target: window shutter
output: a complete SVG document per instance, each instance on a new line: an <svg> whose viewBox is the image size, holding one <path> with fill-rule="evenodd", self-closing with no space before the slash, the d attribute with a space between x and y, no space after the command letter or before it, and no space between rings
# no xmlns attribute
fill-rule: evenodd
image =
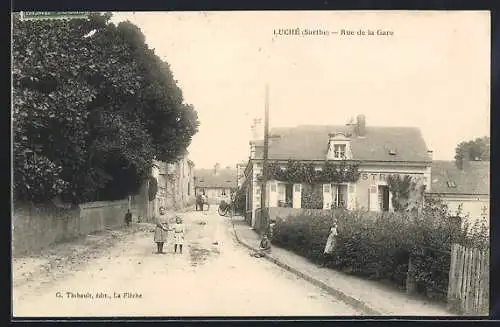
<svg viewBox="0 0 500 327"><path fill-rule="evenodd" d="M332 198L332 192L331 185L329 184L323 184L323 209L329 209L331 208Z"/></svg>
<svg viewBox="0 0 500 327"><path fill-rule="evenodd" d="M294 184L293 201L293 208L301 208L301 184Z"/></svg>

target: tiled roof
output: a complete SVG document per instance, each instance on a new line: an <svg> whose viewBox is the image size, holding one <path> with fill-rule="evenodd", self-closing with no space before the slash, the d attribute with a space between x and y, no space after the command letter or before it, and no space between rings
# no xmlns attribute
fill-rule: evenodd
<svg viewBox="0 0 500 327"><path fill-rule="evenodd" d="M371 161L412 162L430 162L427 146L419 129L414 127L366 127L366 133L364 137L351 137L351 149L354 160ZM326 157L329 138L329 134L348 130L349 126L318 125L320 126L300 126L289 128L271 128L269 135L279 135L279 138L270 138L268 156L270 160L324 160ZM261 149L257 148L256 153L257 158L263 155ZM396 150L396 155L388 154L391 149ZM263 142L261 141L255 145L262 146Z"/></svg>
<svg viewBox="0 0 500 327"><path fill-rule="evenodd" d="M431 169L431 193L447 194L488 195L490 187L490 165L489 161L474 161L464 164L464 170L459 169L454 161L433 161Z"/></svg>
<svg viewBox="0 0 500 327"><path fill-rule="evenodd" d="M225 168L221 168L218 170L218 174L214 174L214 169L196 169L194 174L195 178L195 187L213 188L220 187L226 187L233 188L237 187L237 173L235 169Z"/></svg>

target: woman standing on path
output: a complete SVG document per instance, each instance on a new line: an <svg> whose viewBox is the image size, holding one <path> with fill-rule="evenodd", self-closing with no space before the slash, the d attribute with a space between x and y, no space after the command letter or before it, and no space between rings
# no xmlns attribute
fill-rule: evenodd
<svg viewBox="0 0 500 327"><path fill-rule="evenodd" d="M174 252L177 253L177 249L179 245L179 253L182 254L183 245L184 241L184 236L185 228L181 218L178 216L176 216L176 222L173 227L172 229L174 233Z"/></svg>
<svg viewBox="0 0 500 327"><path fill-rule="evenodd" d="M336 239L335 239L338 234L337 228L337 224L338 223L334 222L330 230L328 238L325 247L323 255L323 262L321 263L321 267L324 267L329 259L331 259L333 251L335 247L336 243Z"/></svg>
<svg viewBox="0 0 500 327"><path fill-rule="evenodd" d="M168 231L168 225L164 218L165 216L165 212L164 208L160 208L159 213L160 211L160 215L156 220L156 226L154 236L154 242L156 242L157 246L157 254L164 254L163 250L163 246L166 241L167 241Z"/></svg>

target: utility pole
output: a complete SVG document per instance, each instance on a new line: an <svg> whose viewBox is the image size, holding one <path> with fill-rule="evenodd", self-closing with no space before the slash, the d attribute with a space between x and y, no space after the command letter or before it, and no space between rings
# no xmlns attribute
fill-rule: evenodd
<svg viewBox="0 0 500 327"><path fill-rule="evenodd" d="M267 212L267 191L266 186L267 188L268 170L267 168L268 164L268 152L269 134L268 136L269 128L269 87L270 86L266 85L265 92L265 109L264 132L264 140L263 163L262 175L263 179L261 193L261 210L262 220L267 225L269 224Z"/></svg>

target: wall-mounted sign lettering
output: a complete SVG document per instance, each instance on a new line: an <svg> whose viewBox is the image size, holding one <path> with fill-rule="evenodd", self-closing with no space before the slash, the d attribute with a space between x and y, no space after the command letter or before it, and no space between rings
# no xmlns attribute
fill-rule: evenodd
<svg viewBox="0 0 500 327"><path fill-rule="evenodd" d="M367 180L369 179L371 183L373 183L377 181L387 181L388 176L391 175L395 175L397 174L385 173L362 173L361 176L362 180ZM407 175L411 176L415 181L422 181L422 180L426 181L426 178L421 174L405 174L399 173L400 177L403 178Z"/></svg>

